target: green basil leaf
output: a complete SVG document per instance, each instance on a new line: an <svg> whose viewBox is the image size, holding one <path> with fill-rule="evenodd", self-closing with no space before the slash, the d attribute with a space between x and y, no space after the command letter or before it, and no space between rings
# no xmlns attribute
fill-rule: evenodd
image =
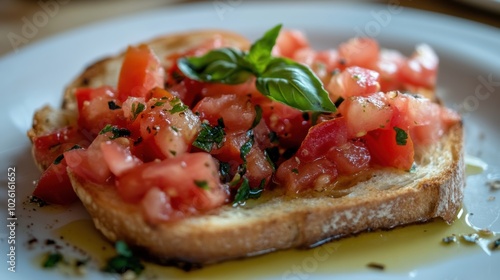
<svg viewBox="0 0 500 280"><path fill-rule="evenodd" d="M256 86L259 91L272 99L303 111L335 112L336 108L331 100L318 77L307 67L301 64L285 58L273 58L266 69L256 80Z"/></svg>
<svg viewBox="0 0 500 280"><path fill-rule="evenodd" d="M282 25L279 24L266 32L263 37L257 40L250 48L249 52L245 58L253 66L257 73L262 73L266 68L272 58L271 53L281 29Z"/></svg>
<svg viewBox="0 0 500 280"><path fill-rule="evenodd" d="M205 151L210 152L215 144L217 148L221 147L223 143L225 135L225 130L224 132L223 126L219 125L213 127L206 123L202 123L200 132L195 140L192 145Z"/></svg>
<svg viewBox="0 0 500 280"><path fill-rule="evenodd" d="M402 129L398 127L394 127L394 129L396 132L396 141L397 145L401 145L403 146L407 144L408 135L405 130Z"/></svg>
<svg viewBox="0 0 500 280"><path fill-rule="evenodd" d="M218 82L226 84L238 84L246 82L252 75L249 64L244 59L244 54L241 50L230 48L222 48L213 50L200 57L189 57L179 59L177 63L180 70L190 78L196 80L206 82Z"/></svg>

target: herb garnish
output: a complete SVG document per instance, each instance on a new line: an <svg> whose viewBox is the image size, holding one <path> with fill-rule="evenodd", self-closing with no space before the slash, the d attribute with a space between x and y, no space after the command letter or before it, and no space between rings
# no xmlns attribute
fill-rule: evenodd
<svg viewBox="0 0 500 280"><path fill-rule="evenodd" d="M111 111L112 110L120 109L121 107L117 105L114 101L108 101L108 107Z"/></svg>
<svg viewBox="0 0 500 280"><path fill-rule="evenodd" d="M243 178L241 185L238 189L234 199L234 205L242 204L245 201L251 198L256 199L260 197L264 189L265 184L266 180L264 179L263 178L257 189L251 189L247 178Z"/></svg>
<svg viewBox="0 0 500 280"><path fill-rule="evenodd" d="M254 137L253 130L248 130L247 134L248 140L241 146L240 151L240 157L246 164L246 158L252 147L254 143Z"/></svg>
<svg viewBox="0 0 500 280"><path fill-rule="evenodd" d="M257 105L255 106L256 116L254 120L250 129L252 129L256 127L260 122L262 118L262 111L263 113L261 106Z"/></svg>
<svg viewBox="0 0 500 280"><path fill-rule="evenodd" d="M221 147L223 143L225 135L225 132L223 128L223 122L221 121L218 123L220 124L213 127L209 124L205 122L202 123L200 132L197 137L193 143L193 147L194 146L203 150L207 152L210 152L215 144L217 148Z"/></svg>
<svg viewBox="0 0 500 280"><path fill-rule="evenodd" d="M205 180L194 180L195 185L200 188L205 190L209 190L210 188L207 181Z"/></svg>
<svg viewBox="0 0 500 280"><path fill-rule="evenodd" d="M63 255L57 252L55 253L50 253L42 265L45 268L52 268L56 266L57 264L63 260Z"/></svg>
<svg viewBox="0 0 500 280"><path fill-rule="evenodd" d="M117 241L115 244L115 249L118 255L110 259L109 259L106 265L103 269L103 271L107 272L123 274L128 271L133 271L137 276L144 270L144 266L137 257L133 256L132 252L124 241Z"/></svg>
<svg viewBox="0 0 500 280"><path fill-rule="evenodd" d="M188 106L182 103L180 99L177 97L176 97L169 102L172 107L170 110L168 110L169 113L174 114L176 113L186 111L184 110L188 109Z"/></svg>
<svg viewBox="0 0 500 280"><path fill-rule="evenodd" d="M111 132L113 135L109 138L112 140L121 137L127 137L131 135L131 132L127 129L123 128L119 128L115 126L108 124L101 130L99 134L104 134L108 132Z"/></svg>
<svg viewBox="0 0 500 280"><path fill-rule="evenodd" d="M132 120L135 120L140 113L145 110L145 105L143 103L137 102L133 102L131 108L132 116Z"/></svg>
<svg viewBox="0 0 500 280"><path fill-rule="evenodd" d="M274 100L303 111L335 112L336 108L330 99L328 93L319 79L308 67L289 59L281 57L272 57L271 52L281 28L281 24L267 31L262 38L258 39L247 52L231 48L222 48L213 50L200 57L186 57L178 60L178 67L185 75L192 79L205 82L215 82L227 84L240 84L249 80L252 76L256 77L256 88L263 94Z"/></svg>
<svg viewBox="0 0 500 280"><path fill-rule="evenodd" d="M60 154L54 161L53 164L57 165L58 164L64 159L64 154ZM65 151L68 151L76 149L82 149L82 147L78 145L74 145L74 146L67 150Z"/></svg>
<svg viewBox="0 0 500 280"><path fill-rule="evenodd" d="M407 144L408 134L402 129L398 127L394 127L394 129L396 132L396 141L397 145L403 145L403 146Z"/></svg>

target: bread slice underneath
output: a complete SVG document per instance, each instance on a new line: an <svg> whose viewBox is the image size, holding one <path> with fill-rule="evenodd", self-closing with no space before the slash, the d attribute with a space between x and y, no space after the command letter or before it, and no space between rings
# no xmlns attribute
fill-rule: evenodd
<svg viewBox="0 0 500 280"><path fill-rule="evenodd" d="M114 187L91 184L69 172L73 188L92 217L96 228L112 241L123 240L134 247L143 249L160 262L175 261L198 263L213 263L225 260L256 255L276 250L313 245L323 241L350 235L369 230L387 229L406 224L425 221L439 217L448 222L453 221L462 201L464 184L463 137L462 125L459 123L452 127L438 143L415 151L417 167L414 173L391 169L381 169L373 171L368 176L349 183L349 187L333 185L331 190L306 192L294 198L281 195L278 191L271 192L256 200L249 200L245 206L235 207L228 205L207 213L178 221L151 225L145 221L139 206L126 203L119 197ZM98 61L89 67L66 88L62 110L45 107L35 114L33 126L28 135L31 139L75 122L77 113L74 88L89 86L116 85L123 55ZM164 67L169 67L168 55L185 51L217 36L223 38L223 45L246 49L249 45L248 41L239 35L222 31L201 31L166 36L153 40L148 43L159 57ZM37 163L41 169L47 168Z"/></svg>
<svg viewBox="0 0 500 280"><path fill-rule="evenodd" d="M381 169L373 172L370 179L358 182L338 197L332 189L321 192L312 191L293 198L280 195L273 197L272 193L242 207L227 205L203 215L190 217L183 220L152 225L146 222L138 205L126 203L119 197L114 187L95 185L84 181L73 174L70 175L74 190L92 217L96 228L112 241L123 240L135 247L142 248L160 262L171 261L183 261L195 263L212 263L230 259L256 255L275 250L306 246L327 240L346 236L369 230L387 229L406 224L425 221L439 217L451 223L461 205L465 179L462 147L462 126L458 123L435 145L416 151L418 165L414 173L391 169Z"/></svg>

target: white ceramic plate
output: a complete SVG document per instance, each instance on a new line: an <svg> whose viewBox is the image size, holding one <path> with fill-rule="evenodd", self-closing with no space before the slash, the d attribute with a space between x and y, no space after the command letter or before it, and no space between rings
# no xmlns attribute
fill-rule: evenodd
<svg viewBox="0 0 500 280"><path fill-rule="evenodd" d="M242 33L253 39L280 21L286 28L298 28L306 32L316 48L336 47L338 43L354 36L367 35L375 37L383 47L398 49L409 55L415 44L426 42L436 50L441 60L439 76L439 93L449 107L461 108L464 115L468 153L479 157L489 165L485 173L468 178L465 201L466 209L475 215L471 221L475 226L500 232L500 192L491 190L486 184L487 180L500 178L500 151L498 144L500 137L500 55L500 31L494 28L454 18L393 6L363 4L358 6L333 3L252 3L248 1L215 1L210 3L167 8L95 24L60 35L22 49L0 59L0 92L1 96L0 129L4 135L0 138L0 164L2 188L0 195L2 224L7 224L7 171L9 167L16 167L16 214L18 223L16 229L16 273L7 270L9 232L5 225L1 225L0 247L2 263L0 274L2 279L23 279L36 277L40 279L64 279L64 273L41 270L36 256L52 247L39 244L47 238L59 238L53 231L67 222L88 217L79 204L65 210L47 211L25 202L40 172L34 166L26 133L30 126L33 112L44 104L59 105L64 86L90 63L104 56L117 53L127 46L165 33L202 28L224 28ZM479 250L472 253L444 259L397 273L375 271L367 269L343 273L341 279L473 279L497 279L500 251L489 255ZM313 273L302 275L282 275L284 271L273 271L268 278L304 279L325 278L332 276ZM89 279L111 277L90 269ZM35 236L40 242L28 246L28 240ZM227 274L213 276L219 278L237 276ZM253 270L258 268L248 267L243 269Z"/></svg>

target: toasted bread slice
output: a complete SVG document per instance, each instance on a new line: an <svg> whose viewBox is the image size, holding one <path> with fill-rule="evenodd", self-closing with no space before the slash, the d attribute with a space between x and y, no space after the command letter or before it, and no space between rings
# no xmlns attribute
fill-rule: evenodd
<svg viewBox="0 0 500 280"><path fill-rule="evenodd" d="M462 203L464 185L463 134L462 123L456 123L436 144L415 150L416 170L412 172L390 169L375 170L366 176L359 177L359 181L349 182L349 188L336 187L331 190L320 192L312 190L293 198L283 195L277 191L271 192L256 200L248 201L245 206L235 207L227 205L204 214L180 220L153 225L146 221L139 206L124 202L113 187L92 184L69 172L74 190L92 217L96 227L111 241L123 240L134 247L143 249L160 262L175 261L198 263L212 263L290 248L307 246L369 230L389 229L397 226L439 218L451 223ZM45 108L36 113L33 127L29 134L31 138L62 126L71 120L76 110L73 89L82 86L116 85L123 55L100 61L90 67L66 89L62 111ZM216 31L203 31L160 38L149 43L161 59L172 53L184 51L217 34L223 37L225 44L244 49L248 47L248 41L238 35Z"/></svg>
<svg viewBox="0 0 500 280"><path fill-rule="evenodd" d="M323 193L307 193L300 197L292 198L280 195L275 196L271 193L244 207L234 207L227 205L208 213L174 222L151 225L146 222L139 207L122 201L114 188L107 186L100 186L85 182L71 173L70 177L75 191L92 217L96 228L112 241L123 240L136 247L143 248L159 261L175 260L199 263L210 263L260 254L276 250L313 245L319 242L346 236L369 230L388 229L411 223L427 221L439 217L450 223L454 220L463 198L464 176L464 168L461 124L456 124L440 142L417 152L417 167L414 173L397 170L382 169L374 172L368 180L357 183L340 197L327 192Z"/></svg>

